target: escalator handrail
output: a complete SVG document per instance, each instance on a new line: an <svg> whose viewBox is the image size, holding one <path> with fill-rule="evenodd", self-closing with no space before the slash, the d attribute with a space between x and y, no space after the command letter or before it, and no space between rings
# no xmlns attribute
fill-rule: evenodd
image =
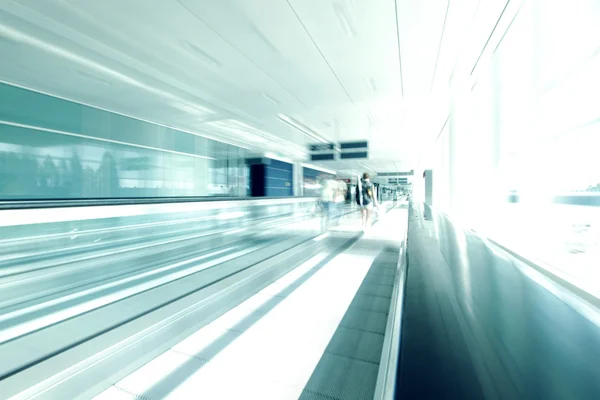
<svg viewBox="0 0 600 400"><path fill-rule="evenodd" d="M0 202L0 226L11 226L46 223L53 223L92 219L131 217L143 215L156 214L205 211L212 210L228 210L232 208L266 206L273 206L295 204L310 204L316 202L316 198L306 197L296 197L276 198L253 198L204 201L179 201L171 199L160 202L149 202L138 199L133 202L123 202L105 203L101 200L94 200L45 203L43 207L34 206L17 208L2 208L6 203Z"/></svg>
<svg viewBox="0 0 600 400"><path fill-rule="evenodd" d="M128 205L151 204L203 202L242 201L259 200L313 199L312 197L298 196L266 197L257 198L255 197L244 197L224 196L220 197L208 196L190 196L186 197L134 197L112 198L100 198L62 199L58 198L54 199L10 199L0 200L0 210L31 209L39 208L74 207L104 206L109 205Z"/></svg>
<svg viewBox="0 0 600 400"><path fill-rule="evenodd" d="M400 246L398 263L388 318L377 380L374 398L376 400L393 400L395 397L397 377L397 373L399 368L399 360L403 313L407 272L408 262L407 254L408 220Z"/></svg>

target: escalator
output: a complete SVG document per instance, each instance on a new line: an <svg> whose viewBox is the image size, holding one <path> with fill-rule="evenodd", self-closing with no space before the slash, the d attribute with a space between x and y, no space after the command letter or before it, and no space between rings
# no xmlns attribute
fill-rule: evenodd
<svg viewBox="0 0 600 400"><path fill-rule="evenodd" d="M375 395L380 376L389 366L381 364L385 343L391 304L395 300L394 291L399 258L399 242L372 240L356 234L336 232L315 238L322 246L307 259L289 258L292 267L289 272L201 328L122 379L116 380L95 399L164 399L206 398L217 399L243 398L252 399L276 399L299 398L372 399ZM403 219L401 211L389 224L396 226Z"/></svg>
<svg viewBox="0 0 600 400"><path fill-rule="evenodd" d="M390 284L380 280L393 280L398 258L397 249L387 250L376 246L357 255L351 253L360 247L360 234L351 229L322 233L319 222L307 212L290 212L279 204L276 212L246 212L244 217L216 210L216 215L157 215L147 219L120 217L109 221L85 220L65 221L61 230L53 223L47 235L31 235L36 230L15 228L13 237L0 241L0 250L4 249L0 273L0 323L0 392L3 398L78 398L87 399L118 386L118 382L162 356L173 352L174 347L225 318L234 310L246 308L259 297L265 300L266 307L258 308L224 337L241 336L262 320L272 319L272 311L296 296L320 275L337 265L337 284L329 283L296 301L296 309L305 307L316 292L321 291L321 303L313 303L317 310L333 312L339 320L323 332L317 325L305 331L321 337L329 347L311 353L315 362L300 393L303 397L328 392L317 383L331 366L328 356L369 362L377 373L383 335L381 321L387 321L386 306L390 301ZM170 395L177 375L168 374L161 385L151 390L153 399ZM364 316L373 314L373 332L362 332L358 326ZM351 283L345 282L346 274L340 268L340 259L347 266L358 266ZM354 342L367 343L356 356L349 353ZM377 376L370 377L366 398L371 398ZM344 292L345 303L336 303L335 287ZM313 314L305 312L306 326L310 326ZM283 289L273 296L268 296L276 287ZM271 323L283 327L295 325L280 322Z"/></svg>

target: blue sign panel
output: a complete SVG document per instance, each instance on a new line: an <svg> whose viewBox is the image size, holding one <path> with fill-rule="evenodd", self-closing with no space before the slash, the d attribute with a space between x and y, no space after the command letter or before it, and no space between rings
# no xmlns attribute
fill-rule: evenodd
<svg viewBox="0 0 600 400"><path fill-rule="evenodd" d="M311 161L331 161L335 159L334 154L335 153L321 153L319 154L311 154Z"/></svg>
<svg viewBox="0 0 600 400"><path fill-rule="evenodd" d="M340 145L341 150L354 149L363 149L368 148L368 142L366 141L359 141L357 142L341 142Z"/></svg>
<svg viewBox="0 0 600 400"><path fill-rule="evenodd" d="M329 143L325 144L315 144L309 145L309 149L311 152L328 151L329 151L334 149L334 145L332 143Z"/></svg>
<svg viewBox="0 0 600 400"><path fill-rule="evenodd" d="M359 152L351 152L341 153L340 155L340 159L356 159L367 158L368 156L368 152L366 151L363 151Z"/></svg>

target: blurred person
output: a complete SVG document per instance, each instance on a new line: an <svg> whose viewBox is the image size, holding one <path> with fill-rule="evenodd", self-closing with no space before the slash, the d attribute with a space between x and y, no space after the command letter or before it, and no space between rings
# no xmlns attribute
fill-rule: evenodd
<svg viewBox="0 0 600 400"><path fill-rule="evenodd" d="M335 181L329 177L325 176L321 178L321 190L320 201L323 212L322 225L322 229L327 229L329 225L332 218L334 203L337 191L337 185Z"/></svg>
<svg viewBox="0 0 600 400"><path fill-rule="evenodd" d="M369 174L365 172L362 177L362 178L357 187L356 196L356 200L361 210L362 224L362 228L363 232L367 232L370 227L370 223L372 212L374 207L379 207L378 201L374 195L374 191L373 184L371 183Z"/></svg>
<svg viewBox="0 0 600 400"><path fill-rule="evenodd" d="M336 184L335 189L335 193L333 207L333 217L336 224L339 223L342 217L342 206L345 202L346 195L347 189L348 191L347 184L342 180L338 180L334 183Z"/></svg>
<svg viewBox="0 0 600 400"><path fill-rule="evenodd" d="M345 201L346 199L346 195L348 191L348 185L342 180L338 180L337 191L336 203L341 203Z"/></svg>

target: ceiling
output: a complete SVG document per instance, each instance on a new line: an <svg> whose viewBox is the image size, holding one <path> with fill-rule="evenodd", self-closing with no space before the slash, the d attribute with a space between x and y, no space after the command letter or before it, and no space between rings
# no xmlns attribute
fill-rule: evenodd
<svg viewBox="0 0 600 400"><path fill-rule="evenodd" d="M432 104L440 102L460 49L459 45L480 0L446 1L438 0L47 0L0 0L0 80L34 89L138 118L178 128L190 133L219 139L257 151L267 151L295 159L305 159L307 144L316 142L314 136L325 141L369 140L369 159L358 162L335 162L326 166L338 170L398 171L410 169L417 160L421 148L435 139L445 117L432 118ZM283 122L290 118L309 129L309 136Z"/></svg>

